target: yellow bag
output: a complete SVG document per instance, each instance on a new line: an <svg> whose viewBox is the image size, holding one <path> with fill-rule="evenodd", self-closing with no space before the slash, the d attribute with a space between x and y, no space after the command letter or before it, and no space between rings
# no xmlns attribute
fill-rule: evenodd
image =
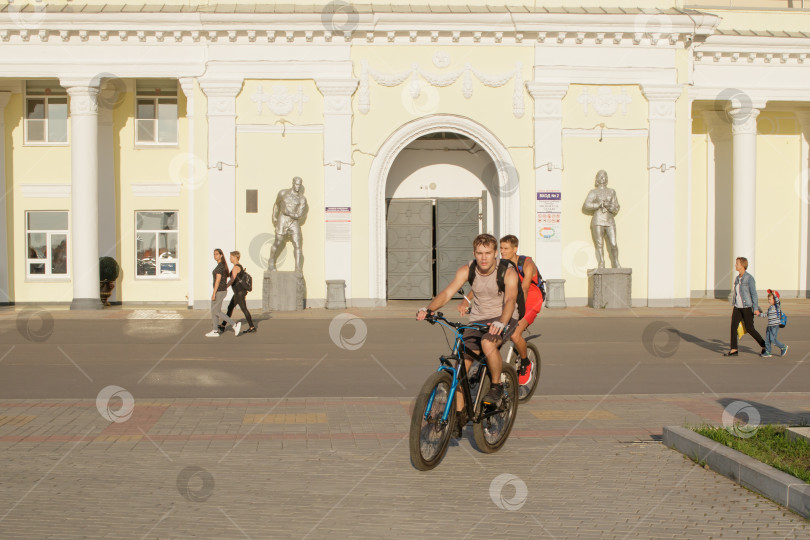
<svg viewBox="0 0 810 540"><path fill-rule="evenodd" d="M740 338L744 335L746 334L746 330L742 321L741 321L738 326L737 330L738 338Z"/></svg>

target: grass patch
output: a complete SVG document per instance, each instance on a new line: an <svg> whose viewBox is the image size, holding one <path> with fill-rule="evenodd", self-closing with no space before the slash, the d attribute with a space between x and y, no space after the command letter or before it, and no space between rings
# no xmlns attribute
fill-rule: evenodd
<svg viewBox="0 0 810 540"><path fill-rule="evenodd" d="M772 425L763 425L758 428L754 435L748 438L741 438L736 436L723 427L704 426L692 427L695 432L749 456L782 471L792 475L810 484L810 444L801 437L791 441L787 437L787 431L784 426Z"/></svg>

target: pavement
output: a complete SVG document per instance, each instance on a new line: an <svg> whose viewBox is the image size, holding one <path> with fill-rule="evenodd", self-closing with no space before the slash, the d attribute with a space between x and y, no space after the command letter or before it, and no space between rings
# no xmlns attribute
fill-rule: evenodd
<svg viewBox="0 0 810 540"><path fill-rule="evenodd" d="M728 328L728 303L709 301L677 310L639 308L611 311L583 309L544 310L539 321L544 367L537 395L520 407L512 435L500 452L485 455L475 448L470 427L451 445L443 462L433 471L419 472L410 465L407 439L413 397L436 360L404 361L445 343L434 326L414 326L413 335L393 333L415 312L413 303L345 312L366 321L368 339L355 351L351 341L329 334L337 314L325 310L271 315L247 341L225 335L213 342L197 336L208 314L163 305L77 313L54 307L0 309L0 538L390 538L440 537L463 538L809 538L810 522L665 448L660 441L663 426L728 422L728 414L743 411L749 423L810 424L810 392L806 391L810 303L784 301L792 325L784 332L792 354L765 360L749 352L726 364L717 353L722 345L710 337ZM169 386L160 383L181 367L192 384ZM648 339L651 328L679 337L676 341ZM259 398L249 379L263 378L267 391ZM178 321L172 333L165 333L153 321ZM592 358L609 341L618 352ZM344 354L332 369L324 358ZM290 340L301 341L296 348L284 348ZM321 376L324 384L307 384ZM273 373L284 383L273 385Z"/></svg>

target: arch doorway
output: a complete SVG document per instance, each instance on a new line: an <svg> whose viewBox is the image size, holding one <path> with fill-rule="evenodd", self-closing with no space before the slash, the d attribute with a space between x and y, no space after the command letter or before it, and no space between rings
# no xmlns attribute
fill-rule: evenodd
<svg viewBox="0 0 810 540"><path fill-rule="evenodd" d="M486 232L499 236L518 230L518 178L510 157L504 146L487 130L466 118L451 116L421 118L402 127L386 141L373 163L370 181L371 201L370 253L371 293L380 304L391 298L428 299L446 286L459 266L470 259L470 242L477 233Z"/></svg>

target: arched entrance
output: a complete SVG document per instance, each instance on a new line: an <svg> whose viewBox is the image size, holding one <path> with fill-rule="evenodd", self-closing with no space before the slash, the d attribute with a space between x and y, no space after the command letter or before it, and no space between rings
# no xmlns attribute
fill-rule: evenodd
<svg viewBox="0 0 810 540"><path fill-rule="evenodd" d="M386 189L393 164L400 152L417 139L433 133L448 132L457 134L472 140L484 150L492 160L492 167L494 171L492 185L487 187L492 199L494 209L493 232L496 236L518 231L519 221L519 204L518 175L506 147L489 130L467 118L450 115L437 115L418 119L401 127L389 137L379 150L372 164L369 180L370 222L369 234L370 248L369 253L370 295L377 301L385 302L387 298L386 279Z"/></svg>

